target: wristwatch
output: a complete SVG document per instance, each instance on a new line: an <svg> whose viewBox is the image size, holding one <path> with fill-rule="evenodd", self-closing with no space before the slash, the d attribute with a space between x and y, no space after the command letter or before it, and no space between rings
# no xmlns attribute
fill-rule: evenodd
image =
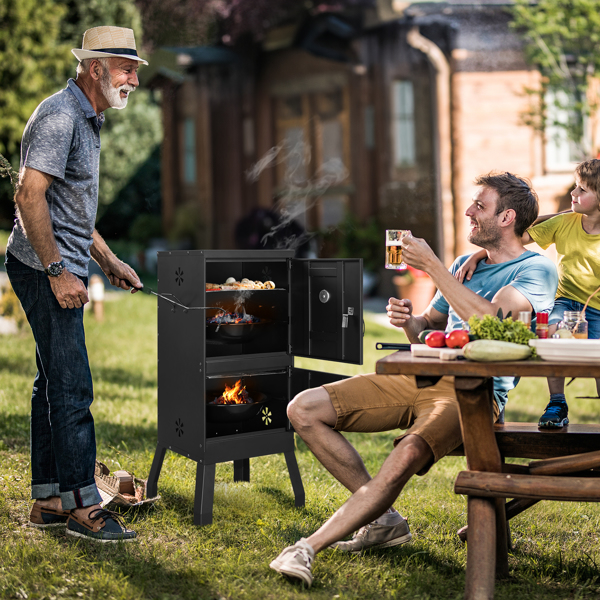
<svg viewBox="0 0 600 600"><path fill-rule="evenodd" d="M47 275L51 277L57 277L61 275L65 269L65 265L63 260L59 261L50 263L44 270Z"/></svg>

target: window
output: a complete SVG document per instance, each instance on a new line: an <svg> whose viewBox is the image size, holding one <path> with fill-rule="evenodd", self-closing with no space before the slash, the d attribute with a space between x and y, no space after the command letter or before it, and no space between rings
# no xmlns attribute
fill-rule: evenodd
<svg viewBox="0 0 600 600"><path fill-rule="evenodd" d="M402 80L395 80L392 85L392 116L393 138L393 150L394 166L398 168L403 168L415 166L416 162L415 131L414 96L414 90L412 81Z"/></svg>
<svg viewBox="0 0 600 600"><path fill-rule="evenodd" d="M573 170L573 164L585 158L589 145L589 121L580 111L575 110L575 97L564 90L556 89L549 89L546 93L545 99L546 107L545 144L546 160L546 168L550 171ZM574 138L580 137L579 142Z"/></svg>
<svg viewBox="0 0 600 600"><path fill-rule="evenodd" d="M196 160L195 127L194 119L189 117L184 120L183 141L183 177L185 183L193 184L196 183Z"/></svg>

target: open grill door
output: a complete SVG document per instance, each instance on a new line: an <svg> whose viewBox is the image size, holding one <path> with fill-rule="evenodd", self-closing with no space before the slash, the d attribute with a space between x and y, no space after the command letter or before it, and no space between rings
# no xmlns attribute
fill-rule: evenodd
<svg viewBox="0 0 600 600"><path fill-rule="evenodd" d="M363 312L362 259L339 259L335 260L321 259L291 259L290 293L290 323L291 355L356 364L363 364Z"/></svg>

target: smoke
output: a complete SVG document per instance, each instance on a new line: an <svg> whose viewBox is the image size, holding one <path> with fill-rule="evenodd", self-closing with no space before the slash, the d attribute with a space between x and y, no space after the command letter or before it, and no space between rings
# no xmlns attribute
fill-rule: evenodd
<svg viewBox="0 0 600 600"><path fill-rule="evenodd" d="M265 246L270 238L274 238L274 247L281 249L296 249L317 235L316 232L291 233L287 231L294 222L301 222L306 212L316 205L320 197L331 187L342 183L348 176L348 171L341 160L337 157L329 159L320 166L312 179L305 174L311 161L310 146L301 141L294 143L286 140L268 151L256 164L246 172L248 182L255 182L266 169L282 164L286 165L282 187L284 192L274 205L274 209L280 216L280 222L261 238L261 243Z"/></svg>
<svg viewBox="0 0 600 600"><path fill-rule="evenodd" d="M242 314L246 318L245 304L246 300L247 300L252 296L253 292L249 290L241 290L236 293L234 300L234 312Z"/></svg>

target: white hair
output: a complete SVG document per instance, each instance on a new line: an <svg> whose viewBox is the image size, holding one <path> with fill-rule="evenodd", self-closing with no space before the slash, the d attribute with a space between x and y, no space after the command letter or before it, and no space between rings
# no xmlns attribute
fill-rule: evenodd
<svg viewBox="0 0 600 600"><path fill-rule="evenodd" d="M89 73L90 68L93 60L97 60L101 65L104 73L108 71L110 67L109 62L109 58L100 57L102 58L90 58L82 60L78 63L76 71L77 75L81 75Z"/></svg>

